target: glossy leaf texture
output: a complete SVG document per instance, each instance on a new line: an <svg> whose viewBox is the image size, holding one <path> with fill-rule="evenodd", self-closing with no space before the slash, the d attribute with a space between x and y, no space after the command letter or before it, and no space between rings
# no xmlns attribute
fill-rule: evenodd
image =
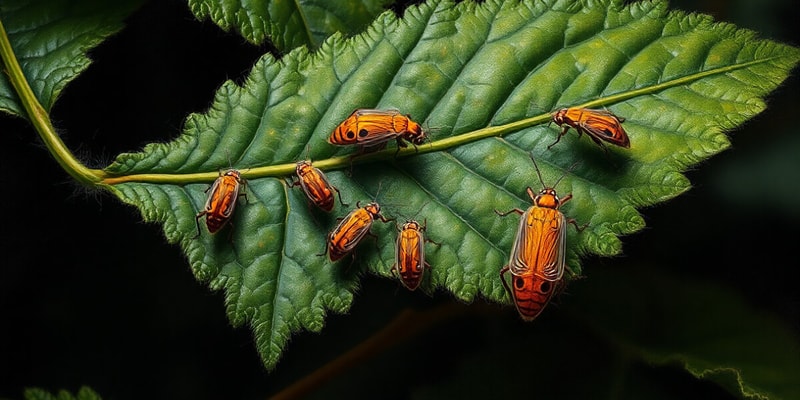
<svg viewBox="0 0 800 400"><path fill-rule="evenodd" d="M427 220L427 236L440 245L428 245L425 256L432 267L420 288L429 293L443 288L467 303L480 298L509 304L497 272L506 263L519 219L515 214L500 218L495 212L531 206L525 187L540 188L529 154L535 155L547 185L564 176L556 188L562 196L571 193L574 197L561 211L588 227L580 233L568 228L567 262L572 272L580 275L579 256L589 254L612 256L622 252L619 236L641 229L645 223L635 208L667 200L690 188L681 171L729 146L725 133L764 109L763 97L780 84L800 58L799 49L755 38L755 33L712 21L708 16L668 11L665 2L645 2L624 6L614 1L575 2L563 1L454 3L439 0L408 8L401 20L390 12L382 14L365 33L349 39L334 34L315 53L299 47L278 60L268 55L259 60L242 86L227 81L220 89L209 111L188 117L182 136L170 143L149 145L140 153L120 155L106 171L115 177L105 182L124 201L139 207L145 219L162 223L168 240L182 245L197 279L225 292L228 315L235 326L247 324L253 327L259 352L268 368L274 367L293 330L321 331L327 311L346 312L364 271L390 278L397 226L376 222L369 237L357 248L355 262L349 256L333 264L322 256L327 232L356 204L377 200L389 218ZM329 133L356 108L396 108L429 127L430 142L395 154L394 144L381 152L350 160L356 149L327 144ZM546 124L553 109L579 105L606 108L624 118L632 148L603 150L586 138L570 133L548 151L560 128ZM241 200L229 226L212 236L204 229L196 240L195 214L204 206L206 191L220 169L238 168L248 180L248 200ZM299 189L287 185L296 163L307 155L327 174L351 208L336 206L331 216L313 211Z"/></svg>
<svg viewBox="0 0 800 400"><path fill-rule="evenodd" d="M5 0L0 3L0 18L7 32L15 54L30 85L44 109L49 110L64 87L88 67L91 61L87 54L89 50L123 27L123 20L143 2L139 0L128 0L112 2L97 0ZM26 115L17 95L11 86L7 74L0 74L0 110L20 116Z"/></svg>
<svg viewBox="0 0 800 400"><path fill-rule="evenodd" d="M326 0L287 1L273 0L254 2L235 0L189 0L188 5L198 19L209 19L226 31L235 30L248 41L254 44L261 44L269 39L280 51L287 51L300 46L306 46L312 49L317 48L327 37L336 32L342 32L346 34L355 34L364 28L392 2L387 0L332 1Z"/></svg>

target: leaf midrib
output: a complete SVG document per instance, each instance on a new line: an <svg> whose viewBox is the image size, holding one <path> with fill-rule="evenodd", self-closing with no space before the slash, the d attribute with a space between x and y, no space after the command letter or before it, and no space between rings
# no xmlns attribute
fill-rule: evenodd
<svg viewBox="0 0 800 400"><path fill-rule="evenodd" d="M351 155L334 157L314 161L314 166L323 170L345 169L357 165L390 158L404 158L416 155L441 151L491 137L499 137L540 124L550 121L551 115L547 113L506 124L488 127L469 132L440 139L418 147L411 146L401 149L389 148L356 157ZM783 56L775 56L711 69L679 77L657 84L602 97L572 107L583 108L597 108L606 107L636 97L660 92L667 89L685 85L710 76L722 74L776 60ZM184 184L214 181L219 175L218 171L210 172L178 174L141 174L123 175L104 178L101 183L107 185L113 185L132 182L169 184ZM270 177L283 177L291 175L295 170L296 162L276 165L241 169L243 179L250 179Z"/></svg>

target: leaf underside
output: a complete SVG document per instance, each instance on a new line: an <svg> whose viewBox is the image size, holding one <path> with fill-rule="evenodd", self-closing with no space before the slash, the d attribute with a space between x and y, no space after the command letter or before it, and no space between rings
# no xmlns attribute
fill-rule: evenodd
<svg viewBox="0 0 800 400"><path fill-rule="evenodd" d="M277 60L268 55L259 60L242 86L226 81L207 112L188 116L183 135L172 143L148 145L141 153L120 155L106 171L114 176L179 174L171 184L143 178L109 186L124 201L138 206L146 220L162 222L168 241L182 245L197 279L225 292L228 315L235 325L251 324L265 366L274 367L293 330L320 331L327 311L347 312L363 271L391 278L396 224L376 222L371 229L378 239L366 238L357 249L354 262L349 256L334 264L322 255L327 233L351 208L377 198L387 217L427 220L427 237L439 243L425 248L430 268L421 289L430 293L441 287L467 303L479 296L497 302L510 303L497 273L507 260L519 219L515 214L500 218L494 211L530 207L525 187L541 187L528 154L533 153L548 185L566 173L556 190L575 197L560 210L588 227L580 233L568 228L567 263L572 271L580 275L579 256L587 254L610 256L621 253L619 236L641 229L645 224L636 209L675 197L690 187L681 171L729 146L725 132L765 109L762 97L779 85L800 57L798 49L755 38L755 33L712 21L708 16L667 11L666 3L657 1L622 6L616 1L473 2L432 1L408 9L401 20L389 11L381 15L363 34L347 39L334 34L313 54L300 47ZM350 207L337 204L330 216L311 209L301 190L287 184L293 162L309 157L315 161L353 154L357 149L330 145L325 141L332 130L356 108L396 108L428 127L432 142L395 158L393 148L364 163L338 162L326 173ZM553 109L583 104L604 107L622 117L631 141L631 149L601 148L572 131L548 151L560 128L545 123ZM195 216L204 206L206 191L216 172L231 166L248 178L246 192L228 226L213 236L204 227L196 240ZM498 130L497 134L474 141L470 135L485 127L498 127L535 117L541 123L525 129ZM194 173L210 173L205 183L188 179ZM287 166L275 173L255 167Z"/></svg>

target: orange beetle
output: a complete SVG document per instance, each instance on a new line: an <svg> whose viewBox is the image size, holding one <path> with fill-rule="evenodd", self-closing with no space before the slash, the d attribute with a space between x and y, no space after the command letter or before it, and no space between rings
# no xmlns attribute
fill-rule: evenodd
<svg viewBox="0 0 800 400"><path fill-rule="evenodd" d="M542 184L543 188L536 196L529 186L526 191L534 204L526 210L513 209L505 213L495 212L502 217L514 212L522 215L511 251L509 263L500 270L500 278L506 290L511 296L522 319L528 321L535 319L551 299L563 276L565 264L566 224L571 223L581 232L586 226L579 227L574 219L568 219L557 209L572 198L571 194L559 199L555 190ZM511 287L506 283L505 274L511 272ZM543 182L539 170L534 162L540 182Z"/></svg>
<svg viewBox="0 0 800 400"><path fill-rule="evenodd" d="M609 111L579 108L564 108L559 110L552 115L552 121L563 127L555 142L549 145L548 149L559 142L560 138L566 134L570 127L574 128L579 134L586 133L596 144L605 149L604 141L625 148L630 148L630 143L628 135L622 127L620 122L624 122L624 118L618 117Z"/></svg>
<svg viewBox="0 0 800 400"><path fill-rule="evenodd" d="M230 169L221 173L215 181L206 191L208 196L203 210L196 215L197 233L196 237L200 235L200 227L199 220L202 216L206 215L206 225L210 233L214 233L221 229L229 220L233 214L236 206L238 197L243 195L246 199L246 193L240 193L240 187L246 184L239 171L234 169Z"/></svg>
<svg viewBox="0 0 800 400"><path fill-rule="evenodd" d="M384 146L386 142L395 139L399 148L407 147L406 141L410 142L415 146L422 144L426 138L426 134L420 125L414 121L407 115L403 115L397 110L357 109L346 119L336 127L328 139L329 143L336 145L359 145L362 149L377 146Z"/></svg>
<svg viewBox="0 0 800 400"><path fill-rule="evenodd" d="M423 234L426 226L420 225L417 221L411 220L404 223L398 236L396 247L396 262L391 268L392 273L400 276L401 283L408 289L413 291L420 285L425 269L431 266L425 261L424 246L425 240Z"/></svg>
<svg viewBox="0 0 800 400"><path fill-rule="evenodd" d="M365 235L368 234L373 222L377 218L384 222L388 222L392 220L384 217L380 212L380 208L379 204L375 202L371 202L362 207L357 203L357 208L351 211L349 214L339 221L338 225L329 233L325 252L318 255L324 255L327 251L331 261L336 261L353 250Z"/></svg>
<svg viewBox="0 0 800 400"><path fill-rule="evenodd" d="M342 200L341 195L338 189L329 183L328 179L320 169L313 167L311 161L305 160L297 163L296 168L296 173L299 180L292 183L292 186L301 186L301 188L310 201L318 207L326 212L330 212L333 208L334 200L333 192L336 192L342 205L347 206Z"/></svg>

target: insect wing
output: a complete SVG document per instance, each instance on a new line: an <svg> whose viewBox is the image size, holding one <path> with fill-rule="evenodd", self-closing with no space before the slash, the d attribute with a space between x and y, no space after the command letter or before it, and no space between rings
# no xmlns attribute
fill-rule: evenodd
<svg viewBox="0 0 800 400"><path fill-rule="evenodd" d="M555 292L556 283L538 277L531 273L523 275L511 275L511 287L510 292L518 312L524 321L530 321L536 318L542 311L549 302ZM501 278L507 290L509 289L502 275L505 271L504 269L501 273Z"/></svg>
<svg viewBox="0 0 800 400"><path fill-rule="evenodd" d="M211 187L207 190L208 194L204 206L204 213L207 214L212 213L218 207L220 192L220 185L223 179L223 176L219 176L213 183Z"/></svg>
<svg viewBox="0 0 800 400"><path fill-rule="evenodd" d="M563 108L554 113L552 117L553 122L560 125L567 125L562 131L555 143L551 144L551 146L558 142L562 135L566 134L568 127L572 127L576 129L579 134L586 133L594 142L602 147L604 142L610 143L625 148L630 148L630 141L628 136L621 124L625 119L618 117L609 111L578 108Z"/></svg>
<svg viewBox="0 0 800 400"><path fill-rule="evenodd" d="M333 207L334 201L333 188L322 171L308 163L302 166L298 165L297 172L301 188L311 202L324 211L331 211Z"/></svg>
<svg viewBox="0 0 800 400"><path fill-rule="evenodd" d="M630 147L629 137L621 125L621 120L616 116L608 111L600 110L583 110L582 118L579 122L580 126L593 138L601 140L626 148Z"/></svg>
<svg viewBox="0 0 800 400"><path fill-rule="evenodd" d="M560 280L563 275L565 262L566 220L563 214L558 210L546 207L532 206L525 212L520 220L516 238L512 248L508 267L512 275L519 276L530 274L534 274L540 278L551 282Z"/></svg>
<svg viewBox="0 0 800 400"><path fill-rule="evenodd" d="M329 252L331 260L335 261L343 256L353 250L369 230L373 222L373 216L363 208L359 208L350 212L336 227L331 233L329 237Z"/></svg>
<svg viewBox="0 0 800 400"><path fill-rule="evenodd" d="M233 214L238 199L241 182L237 171L230 170L216 179L210 190L204 209L206 217L206 222L209 232L214 233L223 227L228 221Z"/></svg>
<svg viewBox="0 0 800 400"><path fill-rule="evenodd" d="M398 111L394 110L387 111L370 109L360 109L355 111L337 127L334 130L329 138L329 143L340 145L345 145L356 144L367 147L378 145L395 138L399 136L402 132L395 129L395 117L400 115Z"/></svg>
<svg viewBox="0 0 800 400"><path fill-rule="evenodd" d="M410 290L415 290L420 284L425 267L424 248L424 239L422 230L417 223L406 223L400 233L398 237L396 248L396 259L395 268L400 276L402 284Z"/></svg>

